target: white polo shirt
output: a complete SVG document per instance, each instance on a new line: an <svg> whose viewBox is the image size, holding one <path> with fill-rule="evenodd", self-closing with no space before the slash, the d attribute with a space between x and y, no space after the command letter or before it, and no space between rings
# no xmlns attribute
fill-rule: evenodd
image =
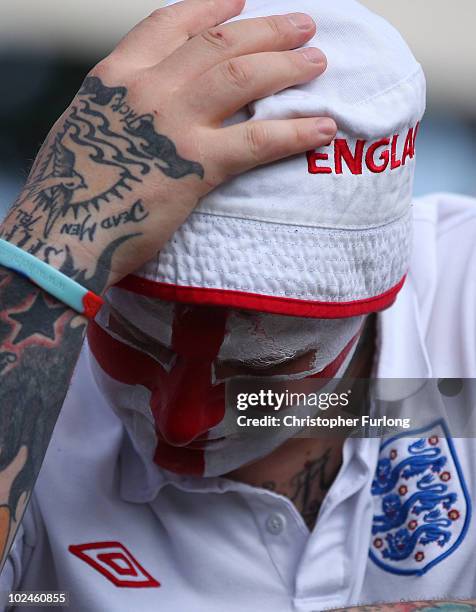
<svg viewBox="0 0 476 612"><path fill-rule="evenodd" d="M121 423L96 389L88 361L93 358L85 345L24 520L0 579L0 590L58 590L70 592L70 611L128 612L132 610L210 612L307 612L380 601L419 600L431 597L476 598L475 520L471 516L471 502L476 492L476 444L472 438L444 438L445 417L454 400L432 390L403 399L409 411L428 411L428 425L410 436L346 440L342 467L323 503L312 534L291 502L277 493L220 478L176 477L143 460L134 448ZM476 377L476 202L468 198L440 194L415 203L415 246L412 266L406 285L394 306L379 315L379 378ZM462 386L466 404L473 409L476 401ZM468 432L473 417L468 409Z"/></svg>

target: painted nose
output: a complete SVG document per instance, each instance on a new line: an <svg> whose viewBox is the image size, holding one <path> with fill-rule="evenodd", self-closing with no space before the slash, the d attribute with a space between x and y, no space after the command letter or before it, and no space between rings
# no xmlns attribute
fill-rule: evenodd
<svg viewBox="0 0 476 612"><path fill-rule="evenodd" d="M223 385L211 386L211 363L183 358L179 358L168 377L167 383L161 386L154 395L152 408L156 416L156 425L163 439L172 446L186 446L198 438L205 436L210 429L222 421L225 410L225 399Z"/></svg>

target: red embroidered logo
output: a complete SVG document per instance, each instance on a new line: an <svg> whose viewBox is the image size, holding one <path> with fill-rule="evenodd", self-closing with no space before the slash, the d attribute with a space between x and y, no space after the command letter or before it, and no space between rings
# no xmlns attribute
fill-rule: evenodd
<svg viewBox="0 0 476 612"><path fill-rule="evenodd" d="M406 165L407 160L415 158L416 140L419 128L419 123L414 127L410 128L403 139L398 134L370 143L364 140L357 140L353 151L346 140L338 138L334 140L333 146L329 153L314 151L307 152L308 170L310 174L334 174L341 175L345 172L349 172L355 175L361 175L365 166L371 172L376 174L388 171L392 171Z"/></svg>
<svg viewBox="0 0 476 612"><path fill-rule="evenodd" d="M69 546L68 550L73 554L101 573L117 587L130 587L134 588L155 587L159 587L160 583L155 579L142 567L125 546L118 542L114 541L103 541Z"/></svg>

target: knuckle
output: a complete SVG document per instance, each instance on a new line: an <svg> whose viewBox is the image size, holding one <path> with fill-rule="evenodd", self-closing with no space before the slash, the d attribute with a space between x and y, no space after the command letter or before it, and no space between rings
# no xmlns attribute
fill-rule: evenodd
<svg viewBox="0 0 476 612"><path fill-rule="evenodd" d="M168 7L156 9L149 14L148 20L161 26L168 27L177 23L178 16L176 8L173 5Z"/></svg>
<svg viewBox="0 0 476 612"><path fill-rule="evenodd" d="M250 72L244 61L240 59L235 58L230 60L229 60L223 65L224 67L225 77L227 78L228 82L236 88L240 89L244 89L248 88L252 79Z"/></svg>
<svg viewBox="0 0 476 612"><path fill-rule="evenodd" d="M145 90L147 85L147 81L146 76L147 72L138 71L134 71L132 74L128 75L127 81L127 85L128 91L131 97L139 97Z"/></svg>
<svg viewBox="0 0 476 612"><path fill-rule="evenodd" d="M107 81L115 78L119 74L121 64L120 59L118 56L117 51L116 51L111 54L103 59L98 63L94 67L90 72L88 76L95 76L103 80Z"/></svg>
<svg viewBox="0 0 476 612"><path fill-rule="evenodd" d="M149 15L149 19L154 20L160 19L163 15L164 12L163 9L159 8L152 11Z"/></svg>
<svg viewBox="0 0 476 612"><path fill-rule="evenodd" d="M207 46L221 51L229 48L233 45L230 39L224 28L219 27L215 27L207 30L201 33L200 37L202 41Z"/></svg>
<svg viewBox="0 0 476 612"><path fill-rule="evenodd" d="M284 36L288 33L289 29L284 27L283 18L279 16L270 16L265 18L265 22L271 33L275 37L280 37L280 38Z"/></svg>
<svg viewBox="0 0 476 612"><path fill-rule="evenodd" d="M104 76L108 74L113 70L114 60L111 56L107 56L109 57L104 58L94 66L93 70L91 70L91 74L93 74L96 76Z"/></svg>
<svg viewBox="0 0 476 612"><path fill-rule="evenodd" d="M247 126L245 136L249 151L253 159L257 162L261 162L264 158L269 145L269 136L263 125L255 122L250 122Z"/></svg>

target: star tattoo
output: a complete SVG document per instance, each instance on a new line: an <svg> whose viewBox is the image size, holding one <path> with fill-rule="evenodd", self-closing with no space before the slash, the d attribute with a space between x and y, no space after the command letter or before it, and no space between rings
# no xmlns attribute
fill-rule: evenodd
<svg viewBox="0 0 476 612"><path fill-rule="evenodd" d="M20 324L20 329L13 342L15 345L36 334L41 335L53 341L55 338L55 325L57 321L68 309L66 306L51 306L47 303L43 292L38 292L35 297L33 302L26 311L9 314L9 318L14 320Z"/></svg>

